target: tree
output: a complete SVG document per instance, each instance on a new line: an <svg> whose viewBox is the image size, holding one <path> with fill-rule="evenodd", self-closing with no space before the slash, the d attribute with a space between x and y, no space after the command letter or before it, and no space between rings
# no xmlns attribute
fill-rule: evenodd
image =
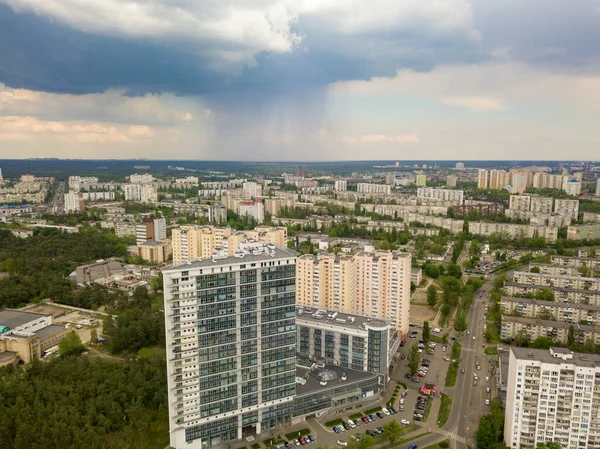
<svg viewBox="0 0 600 449"><path fill-rule="evenodd" d="M421 363L421 355L419 352L418 344L414 343L409 349L407 358L407 362L409 369L411 375L414 376L417 372Z"/></svg>
<svg viewBox="0 0 600 449"><path fill-rule="evenodd" d="M447 267L446 271L448 275L460 279L462 276L462 271L459 265L455 264L449 264Z"/></svg>
<svg viewBox="0 0 600 449"><path fill-rule="evenodd" d="M59 343L59 351L60 355L64 357L72 355L78 355L85 351L85 347L82 342L81 338L73 331L71 331L62 338Z"/></svg>
<svg viewBox="0 0 600 449"><path fill-rule="evenodd" d="M540 271L540 267L539 266L535 266L530 269L531 274L532 273L538 273L539 275Z"/></svg>
<svg viewBox="0 0 600 449"><path fill-rule="evenodd" d="M393 446L395 442L399 439L402 429L400 425L397 420L394 419L385 424L382 426L384 430L384 434L392 446Z"/></svg>
<svg viewBox="0 0 600 449"><path fill-rule="evenodd" d="M428 321L425 321L423 325L422 336L422 338L425 344L429 343L431 336L431 332L430 328L429 323Z"/></svg>
<svg viewBox="0 0 600 449"><path fill-rule="evenodd" d="M467 328L467 319L466 312L462 309L457 311L454 323L454 329L458 332L464 332Z"/></svg>
<svg viewBox="0 0 600 449"><path fill-rule="evenodd" d="M545 442L543 443L538 443L536 449L561 449L561 445L559 443L553 442Z"/></svg>
<svg viewBox="0 0 600 449"><path fill-rule="evenodd" d="M495 399L491 401L490 408L490 416L489 414L491 424L494 431L496 442L501 442L504 425L504 413L499 399L495 397Z"/></svg>
<svg viewBox="0 0 600 449"><path fill-rule="evenodd" d="M92 329L90 336L90 342L95 345L99 343L98 333L96 329Z"/></svg>
<svg viewBox="0 0 600 449"><path fill-rule="evenodd" d="M479 245L477 240L473 240L471 243L469 251L469 254L472 256L478 256L480 252L480 250Z"/></svg>
<svg viewBox="0 0 600 449"><path fill-rule="evenodd" d="M547 337L538 337L531 343L530 347L536 349L548 349L554 345L554 343L552 339Z"/></svg>
<svg viewBox="0 0 600 449"><path fill-rule="evenodd" d="M575 329L573 325L570 325L568 329L568 346L571 347L575 344Z"/></svg>
<svg viewBox="0 0 600 449"><path fill-rule="evenodd" d="M554 293L551 289L547 288L543 288L543 289L537 291L535 295L535 299L542 301L549 301L553 302L555 301L555 297Z"/></svg>
<svg viewBox="0 0 600 449"><path fill-rule="evenodd" d="M438 299L437 296L437 289L432 283L427 289L427 303L428 303L430 307L434 307L436 304Z"/></svg>
<svg viewBox="0 0 600 449"><path fill-rule="evenodd" d="M494 428L490 419L489 416L483 416L480 420L480 422L476 432L477 447L481 449L491 449L496 443L496 437L494 432Z"/></svg>

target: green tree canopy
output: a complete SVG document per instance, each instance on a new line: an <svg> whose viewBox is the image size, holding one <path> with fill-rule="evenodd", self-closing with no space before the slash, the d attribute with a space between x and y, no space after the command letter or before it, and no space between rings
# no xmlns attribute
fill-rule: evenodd
<svg viewBox="0 0 600 449"><path fill-rule="evenodd" d="M61 356L66 357L64 356L78 355L85 351L85 347L82 342L81 338L74 331L70 331L59 341L59 352Z"/></svg>
<svg viewBox="0 0 600 449"><path fill-rule="evenodd" d="M407 363L411 375L414 376L417 372L421 363L421 355L419 352L418 344L414 343L409 349L407 359Z"/></svg>

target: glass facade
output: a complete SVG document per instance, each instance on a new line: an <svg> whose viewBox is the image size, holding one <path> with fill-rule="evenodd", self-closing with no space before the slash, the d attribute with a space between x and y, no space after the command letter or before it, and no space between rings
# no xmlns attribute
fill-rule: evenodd
<svg viewBox="0 0 600 449"><path fill-rule="evenodd" d="M200 440L202 448L241 438L241 428L252 426L259 432L291 424L294 397L296 392L295 371L296 349L295 304L295 256L289 256L285 262L266 256L263 260L241 264L238 258L229 258L231 265L224 263L210 265L205 269L174 272L166 272L165 282L171 286L170 297L165 293L166 310L173 311L167 318L167 342L169 350L170 402L171 420L185 429L185 441L189 443ZM235 416L220 419L209 419L233 411ZM272 401L280 402L267 406Z"/></svg>

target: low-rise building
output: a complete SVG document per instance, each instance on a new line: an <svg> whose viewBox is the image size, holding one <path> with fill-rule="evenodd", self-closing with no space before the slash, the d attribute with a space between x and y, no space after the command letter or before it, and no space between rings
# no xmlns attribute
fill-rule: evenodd
<svg viewBox="0 0 600 449"><path fill-rule="evenodd" d="M464 202L464 192L461 190L455 190L438 188L426 187L421 187L417 189L417 198L425 198L448 203L452 205L462 205Z"/></svg>
<svg viewBox="0 0 600 449"><path fill-rule="evenodd" d="M557 301L542 301L530 298L502 297L501 302L501 308L504 315L508 315L519 316L527 318L537 318L555 321L562 321L572 323L592 324L596 323L600 323L600 306L593 305L568 303Z"/></svg>
<svg viewBox="0 0 600 449"><path fill-rule="evenodd" d="M421 284L422 280L422 269L420 268L412 268L411 271L411 282L418 286Z"/></svg>
<svg viewBox="0 0 600 449"><path fill-rule="evenodd" d="M600 344L600 327L581 324L521 317L506 315L502 319L500 337L504 340L511 340L518 337L533 341L537 338L544 337L552 339L555 343L567 345L569 339L569 335L570 329L573 329L576 342L583 344L590 341L596 344Z"/></svg>
<svg viewBox="0 0 600 449"><path fill-rule="evenodd" d="M512 296L529 296L533 297L542 290L547 289L553 292L556 301L578 304L600 305L600 292L589 290L565 288L536 286L528 284L521 284L510 282L506 282L504 288L507 293Z"/></svg>
<svg viewBox="0 0 600 449"><path fill-rule="evenodd" d="M362 183L357 183L357 193L374 194L378 194L391 195L391 185L380 184Z"/></svg>
<svg viewBox="0 0 600 449"><path fill-rule="evenodd" d="M513 275L513 282L521 284L525 284L544 287L551 287L577 289L585 290L600 291L600 278L591 278L579 276L558 275L550 274L525 272L521 271L515 271Z"/></svg>
<svg viewBox="0 0 600 449"><path fill-rule="evenodd" d="M161 241L150 240L145 242L138 246L139 256L146 261L157 263L163 263L169 260L172 254L171 240L165 239Z"/></svg>
<svg viewBox="0 0 600 449"><path fill-rule="evenodd" d="M582 257L563 256L557 255L551 255L550 257L551 263L555 265L575 267L578 268L583 267L587 267L593 270L600 270L600 258Z"/></svg>
<svg viewBox="0 0 600 449"><path fill-rule="evenodd" d="M121 262L111 259L106 260L100 260L95 263L78 266L75 271L75 279L78 284L92 283L95 279L105 278L119 274L124 274L125 271Z"/></svg>
<svg viewBox="0 0 600 449"><path fill-rule="evenodd" d="M469 230L470 234L488 236L492 234L503 234L511 238L534 238L541 237L545 238L548 243L555 243L558 235L558 228L554 227L540 226L524 225L507 223L487 222L469 222Z"/></svg>

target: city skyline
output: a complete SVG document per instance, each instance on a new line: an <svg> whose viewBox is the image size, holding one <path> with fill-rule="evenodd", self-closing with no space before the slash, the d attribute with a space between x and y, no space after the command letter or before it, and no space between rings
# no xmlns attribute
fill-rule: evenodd
<svg viewBox="0 0 600 449"><path fill-rule="evenodd" d="M600 68L595 50L600 39L600 8L592 1L529 3L454 0L426 5L415 1L369 3L368 11L361 2L271 0L257 3L233 2L226 8L218 3L197 5L182 3L175 8L159 1L149 4L131 0L124 5L113 0L75 7L73 0L58 0L53 2L2 0L0 4L0 46L8 55L0 63L0 139L4 153L26 157L103 158L163 158L167 148L172 158L198 160L315 160L414 159L415 154L424 159L483 159L492 154L500 159L575 159L593 159L600 139L594 125L598 120Z"/></svg>

